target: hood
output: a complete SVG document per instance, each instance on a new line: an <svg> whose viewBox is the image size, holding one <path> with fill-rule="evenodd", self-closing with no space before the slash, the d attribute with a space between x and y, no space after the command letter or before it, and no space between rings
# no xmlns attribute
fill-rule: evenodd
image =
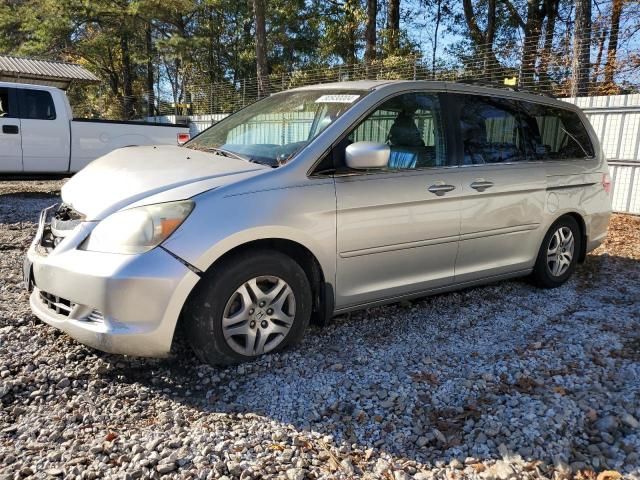
<svg viewBox="0 0 640 480"><path fill-rule="evenodd" d="M137 205L159 201L181 200L203 192L271 169L270 167L218 155L175 146L146 146L144 147L129 147L116 150L92 162L69 180L62 188L62 200L77 211L85 215L87 220L99 220L111 213L133 203Z"/></svg>

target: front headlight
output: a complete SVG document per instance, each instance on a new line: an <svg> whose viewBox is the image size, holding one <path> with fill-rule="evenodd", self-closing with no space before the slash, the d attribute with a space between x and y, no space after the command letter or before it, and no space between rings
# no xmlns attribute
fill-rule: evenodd
<svg viewBox="0 0 640 480"><path fill-rule="evenodd" d="M194 204L191 200L143 206L117 212L99 222L79 248L85 250L109 253L134 254L148 251L158 245L170 236L184 221L193 209Z"/></svg>

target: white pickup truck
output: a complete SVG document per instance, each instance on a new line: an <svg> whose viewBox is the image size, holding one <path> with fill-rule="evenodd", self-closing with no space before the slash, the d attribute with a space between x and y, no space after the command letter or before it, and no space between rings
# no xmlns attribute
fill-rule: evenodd
<svg viewBox="0 0 640 480"><path fill-rule="evenodd" d="M93 160L121 147L140 145L155 145L183 143L189 138L189 130L187 125L160 124L132 121L121 121L72 119L72 111L65 93L57 88L35 85L0 82L0 174L61 174L77 172Z"/></svg>

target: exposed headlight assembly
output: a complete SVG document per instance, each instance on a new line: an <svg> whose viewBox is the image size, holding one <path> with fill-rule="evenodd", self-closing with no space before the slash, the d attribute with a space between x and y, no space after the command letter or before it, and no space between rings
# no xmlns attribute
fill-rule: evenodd
<svg viewBox="0 0 640 480"><path fill-rule="evenodd" d="M117 212L100 221L79 248L85 250L109 253L130 254L142 253L152 249L168 238L184 221L194 208L194 202L188 200L150 205L133 208Z"/></svg>

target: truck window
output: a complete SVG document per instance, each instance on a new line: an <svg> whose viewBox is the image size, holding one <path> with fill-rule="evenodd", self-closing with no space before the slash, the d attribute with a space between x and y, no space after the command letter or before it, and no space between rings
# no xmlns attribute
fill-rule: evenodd
<svg viewBox="0 0 640 480"><path fill-rule="evenodd" d="M9 94L10 96L10 89L2 87L0 90L0 118L17 118L17 112L13 111L15 106L10 105Z"/></svg>
<svg viewBox="0 0 640 480"><path fill-rule="evenodd" d="M570 110L524 101L520 102L523 114L523 126L525 134L527 156L532 160L551 160L582 159L592 157L595 153L587 131L578 114Z"/></svg>
<svg viewBox="0 0 640 480"><path fill-rule="evenodd" d="M20 106L20 117L23 119L50 120L56 120L56 115L55 108L51 94L47 91L27 89L21 89L19 102Z"/></svg>

